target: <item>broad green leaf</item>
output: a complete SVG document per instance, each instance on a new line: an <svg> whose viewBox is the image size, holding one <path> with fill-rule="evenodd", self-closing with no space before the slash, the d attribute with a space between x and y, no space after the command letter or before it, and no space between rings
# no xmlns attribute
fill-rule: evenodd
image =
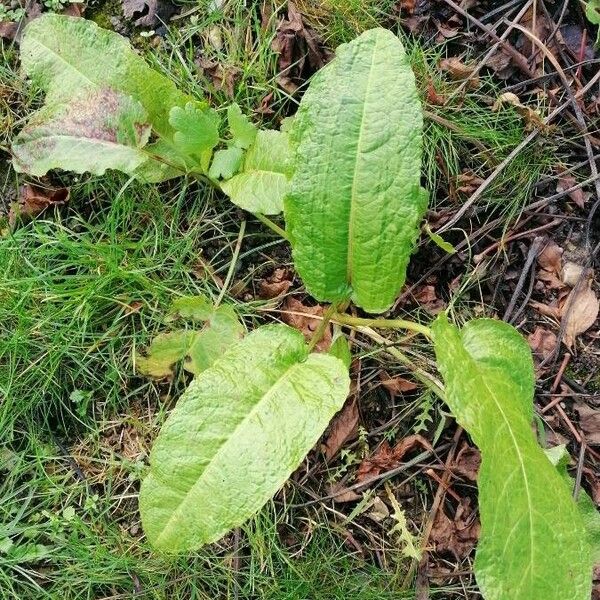
<svg viewBox="0 0 600 600"><path fill-rule="evenodd" d="M243 149L233 146L228 148L216 151L214 154L213 160L209 170L209 176L214 179L230 179L240 168L243 157Z"/></svg>
<svg viewBox="0 0 600 600"><path fill-rule="evenodd" d="M349 378L345 367L337 358L324 354L308 354L302 333L283 325L258 328L227 351L208 369L194 379L168 418L152 448L150 472L141 485L140 508L144 529L149 540L156 548L169 552L191 550L214 541L255 514L283 484L318 440L331 418L343 405L349 389Z"/></svg>
<svg viewBox="0 0 600 600"><path fill-rule="evenodd" d="M243 161L242 172L221 184L223 190L235 204L250 212L270 215L280 213L283 209L283 199L289 188L290 164L290 151L288 135L274 130L260 130L257 134L254 142L247 151Z"/></svg>
<svg viewBox="0 0 600 600"><path fill-rule="evenodd" d="M473 320L460 330L449 323L444 313L434 323L432 328L438 365L445 382L446 400L457 420L471 436L481 450L482 460L478 481L480 514L482 529L475 562L475 575L484 597L490 600L590 600L592 562L582 519L568 486L536 441L531 427L533 411L534 374L530 349L521 335L508 324L489 319Z"/></svg>
<svg viewBox="0 0 600 600"><path fill-rule="evenodd" d="M136 368L140 373L159 378L167 377L173 375L173 366L185 358L184 368L196 376L212 365L228 347L237 342L244 335L244 328L233 309L227 305L215 308L211 305L201 307L202 296L194 303L191 298L182 298L174 304L181 315L205 322L201 330L181 330L160 334L154 338L145 356L136 355Z"/></svg>
<svg viewBox="0 0 600 600"><path fill-rule="evenodd" d="M234 103L229 106L227 110L227 116L229 128L232 136L233 145L243 149L249 148L256 138L257 132L256 126L250 122L247 116L243 114L239 106Z"/></svg>
<svg viewBox="0 0 600 600"><path fill-rule="evenodd" d="M132 175L148 158L143 148L151 135L146 112L138 101L110 89L84 90L70 103L42 109L35 114L21 132L12 147L15 170L38 176L43 175L51 169L60 168L80 173L89 172L100 175L108 169L117 169Z"/></svg>
<svg viewBox="0 0 600 600"><path fill-rule="evenodd" d="M350 43L339 47L334 59L314 76L301 102L290 131L296 166L289 193L284 202L286 220L291 237L295 264L310 293L321 301L337 301L351 296L355 303L369 312L381 312L390 307L404 282L407 265L419 232L419 225L426 209L426 197L420 189L422 113L413 73L401 42L392 32L382 29L372 29Z"/></svg>
<svg viewBox="0 0 600 600"><path fill-rule="evenodd" d="M219 141L219 116L215 110L205 107L200 107L190 102L184 108L176 106L170 110L169 124L175 129L174 138L175 146L185 154L199 157L212 151Z"/></svg>
<svg viewBox="0 0 600 600"><path fill-rule="evenodd" d="M122 36L98 27L94 22L84 19L48 13L30 22L25 29L21 45L21 61L23 73L32 79L46 91L46 102L41 114L48 110L53 113L58 106L65 106L85 92L113 90L140 102L147 114L147 121L151 126L157 140L147 146L146 151L151 160L142 163L134 174L138 178L149 181L158 181L178 175L191 168L190 160L175 149L173 138L174 131L169 122L169 113L174 106L183 107L193 99L180 92L172 81L150 68ZM23 142L17 138L17 146ZM69 164L63 168L73 169Z"/></svg>

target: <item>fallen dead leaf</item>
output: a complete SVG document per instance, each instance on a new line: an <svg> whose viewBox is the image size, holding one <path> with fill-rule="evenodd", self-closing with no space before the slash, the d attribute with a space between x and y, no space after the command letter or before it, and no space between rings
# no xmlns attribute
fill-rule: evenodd
<svg viewBox="0 0 600 600"><path fill-rule="evenodd" d="M149 27L154 25L157 21L158 0L122 0L123 15L128 19L134 19L134 25L141 27Z"/></svg>
<svg viewBox="0 0 600 600"><path fill-rule="evenodd" d="M385 371L380 371L379 376L381 381L381 385L387 390L388 390L393 397L407 392L414 391L418 386L416 383L399 376L391 378Z"/></svg>
<svg viewBox="0 0 600 600"><path fill-rule="evenodd" d="M540 128L541 129L546 128L546 124L539 113L531 108L521 103L521 102L517 95L511 92L506 92L498 97L494 103L491 110L494 112L498 112L503 106L508 105L512 106L525 121L525 128L529 130L530 129Z"/></svg>
<svg viewBox="0 0 600 600"><path fill-rule="evenodd" d="M476 481L481 461L481 455L478 449L465 444L464 444L451 465L451 470L472 481Z"/></svg>
<svg viewBox="0 0 600 600"><path fill-rule="evenodd" d="M571 261L567 261L564 265L561 274L562 282L572 288L573 288L578 284L581 277L584 271L584 267L576 263Z"/></svg>
<svg viewBox="0 0 600 600"><path fill-rule="evenodd" d="M26 184L20 187L20 195L18 201L11 206L9 213L9 223L13 227L19 217L25 217L32 218L37 216L49 207L61 205L67 202L69 198L69 190L66 188L44 188L30 184Z"/></svg>
<svg viewBox="0 0 600 600"><path fill-rule="evenodd" d="M359 419L359 413L357 400L354 393L346 403L341 412L339 412L333 420L330 426L328 435L322 447L326 460L329 461L336 455L345 442L355 435Z"/></svg>
<svg viewBox="0 0 600 600"><path fill-rule="evenodd" d="M420 446L431 451L432 447L428 440L419 434L406 437L399 442L392 448L387 441L383 442L371 457L364 459L359 466L357 472L356 481L360 482L380 474L382 472L388 471L398 466L405 455L417 446Z"/></svg>
<svg viewBox="0 0 600 600"><path fill-rule="evenodd" d="M468 65L463 62L457 57L449 57L451 58L442 59L439 64L440 69L448 73L451 79L458 81L464 80L475 72L476 65ZM473 77L469 82L469 88L474 89L479 88L479 77Z"/></svg>
<svg viewBox="0 0 600 600"><path fill-rule="evenodd" d="M541 362L546 360L553 356L556 350L558 340L556 335L552 332L540 326L536 326L535 331L528 336L528 342L536 359Z"/></svg>
<svg viewBox="0 0 600 600"><path fill-rule="evenodd" d="M322 305L309 306L305 305L300 301L292 297L286 299L282 313L282 320L287 324L297 329L303 333L307 341L311 341L310 340L321 322L321 319L315 317L322 317L324 313L324 309ZM332 327L328 326L321 340L316 344L315 349L320 352L327 351L331 344L332 340Z"/></svg>
<svg viewBox="0 0 600 600"><path fill-rule="evenodd" d="M475 512L471 506L469 498L463 498L458 506L453 520L448 517L443 509L438 510L431 531L429 540L434 544L436 552L443 554L450 553L458 560L462 559L469 555L475 546L479 537L480 529L480 524Z"/></svg>
<svg viewBox="0 0 600 600"><path fill-rule="evenodd" d="M590 406L581 402L574 404L574 408L578 414L580 427L585 435L586 442L591 445L600 445L600 410Z"/></svg>
<svg viewBox="0 0 600 600"><path fill-rule="evenodd" d="M590 197L590 192L584 192L582 188L578 188L568 192L569 198L580 208L584 208L586 202ZM575 186L577 182L574 176L566 174L559 178L556 188L556 192L561 193Z"/></svg>
<svg viewBox="0 0 600 600"><path fill-rule="evenodd" d="M573 347L576 337L586 331L593 326L598 316L600 309L599 301L592 287L592 281L591 277L586 280L582 281L570 292L561 308L561 326L564 330L564 343L570 349Z"/></svg>
<svg viewBox="0 0 600 600"><path fill-rule="evenodd" d="M446 303L437 296L436 290L434 285L425 284L416 288L413 294L413 297L417 303L431 314L437 314L446 308Z"/></svg>
<svg viewBox="0 0 600 600"><path fill-rule="evenodd" d="M330 53L324 50L318 37L314 31L304 23L302 16L293 1L287 1L287 18L281 19L276 27L276 33L271 45L273 51L278 54L278 65L279 73L276 78L277 84L292 95L302 82L305 68L307 64L312 72L321 68L331 57Z"/></svg>
<svg viewBox="0 0 600 600"><path fill-rule="evenodd" d="M484 180L480 177L470 171L464 171L456 177L456 184L453 191L454 194L461 194L470 195L483 184Z"/></svg>
<svg viewBox="0 0 600 600"><path fill-rule="evenodd" d="M235 93L235 84L242 71L239 68L231 65L223 65L215 61L200 56L196 61L196 65L201 69L203 73L212 83L217 90L222 90L232 99Z"/></svg>
<svg viewBox="0 0 600 600"><path fill-rule="evenodd" d="M288 269L282 268L276 268L271 275L264 279L260 280L259 285L259 296L263 299L272 299L281 296L286 293L292 284L292 275Z"/></svg>
<svg viewBox="0 0 600 600"><path fill-rule="evenodd" d="M338 503L342 503L353 502L361 499L362 495L358 493L353 490L348 489L345 485L340 482L338 482L328 486L327 490L327 494L333 497L334 502Z"/></svg>

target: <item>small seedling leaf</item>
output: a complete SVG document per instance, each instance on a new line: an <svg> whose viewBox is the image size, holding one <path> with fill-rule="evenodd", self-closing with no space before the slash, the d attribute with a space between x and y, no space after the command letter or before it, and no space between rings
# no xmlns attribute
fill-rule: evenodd
<svg viewBox="0 0 600 600"><path fill-rule="evenodd" d="M176 313L182 317L204 322L204 326L199 330L178 330L156 336L145 355L136 355L136 369L142 374L158 378L170 377L173 373L173 366L185 358L184 368L196 376L212 365L223 353L226 349L241 338L245 331L234 310L228 306L213 307L205 297L183 298L174 301L170 321Z"/></svg>
<svg viewBox="0 0 600 600"><path fill-rule="evenodd" d="M211 152L219 142L219 116L215 110L205 107L200 107L193 103L187 103L184 108L176 106L170 110L169 123L175 129L174 142L178 149L184 154L201 158L204 154Z"/></svg>
<svg viewBox="0 0 600 600"><path fill-rule="evenodd" d="M229 106L227 110L227 116L229 128L232 136L232 141L233 145L243 149L249 148L255 140L257 133L257 129L255 125L251 123L247 116L243 114L239 106L234 103Z"/></svg>
<svg viewBox="0 0 600 600"><path fill-rule="evenodd" d="M243 157L243 149L233 146L228 148L215 151L212 163L209 170L209 176L214 179L230 179L240 168Z"/></svg>
<svg viewBox="0 0 600 600"><path fill-rule="evenodd" d="M215 363L192 382L168 418L152 448L150 472L141 485L140 508L144 530L153 546L167 552L189 551L216 540L254 515L283 484L318 440L333 415L342 407L349 389L349 374L340 360L326 354L309 354L302 334L283 324L259 328L231 347Z"/></svg>
<svg viewBox="0 0 600 600"><path fill-rule="evenodd" d="M283 199L289 188L289 177L291 173L289 140L287 134L272 130L260 130L254 142L247 151L241 173L222 183L221 187L235 204L250 212L271 215L280 213L283 209Z"/></svg>

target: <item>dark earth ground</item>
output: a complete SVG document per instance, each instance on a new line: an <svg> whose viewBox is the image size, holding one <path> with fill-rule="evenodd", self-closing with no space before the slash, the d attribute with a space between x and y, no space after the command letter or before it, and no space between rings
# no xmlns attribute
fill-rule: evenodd
<svg viewBox="0 0 600 600"><path fill-rule="evenodd" d="M398 364L371 341L354 334L353 394L322 440L274 501L249 525L196 556L171 561L151 555L140 531L136 495L148 452L167 411L188 381L181 371L169 381L152 382L135 375L131 356L165 326L162 317L174 294L219 293L243 219L248 221L228 299L237 305L248 326L279 318L310 334L316 323L302 312L322 313L307 297L292 269L288 248L254 220L195 182L176 182L149 189L116 176L78 179L60 173L37 182L12 172L7 145L40 96L18 78L18 28L3 23L3 64L0 82L1 181L5 214L0 241L0 594L4 598L415 598L478 598L471 565L479 530L475 479L479 454L445 409L413 377L414 371ZM600 504L600 351L596 277L600 244L600 181L597 175L600 140L600 54L594 46L596 28L586 20L581 3L562 1L501 2L434 0L317 0L292 2L206 2L176 5L154 0L53 7L78 12L127 36L159 68L217 108L234 99L258 122L275 123L293 111L308 78L330 58L333 47L378 24L405 35L426 110L424 185L432 193L428 225L457 249L450 255L424 235L411 262L408 281L391 315L425 321L451 303L457 320L486 315L510 321L529 339L537 365L537 431L543 445L566 444L572 458L570 471L579 486ZM385 334L410 356L416 369L434 371L431 353L414 339ZM425 546L424 558L414 562L406 548L411 534ZM69 188L68 202L47 192ZM28 16L49 9L30 2ZM407 524L394 516L398 504L405 513ZM16 202L29 215L14 218Z"/></svg>

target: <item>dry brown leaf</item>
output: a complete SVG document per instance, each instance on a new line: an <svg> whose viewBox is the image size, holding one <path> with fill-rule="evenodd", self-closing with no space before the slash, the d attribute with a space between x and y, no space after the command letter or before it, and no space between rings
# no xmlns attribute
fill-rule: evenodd
<svg viewBox="0 0 600 600"><path fill-rule="evenodd" d="M311 306L306 306L300 301L292 297L286 299L282 316L282 320L287 324L297 329L303 333L307 342L311 339L322 320L314 316L323 317L324 309L321 305ZM315 349L321 352L327 351L331 344L332 340L332 327L328 326L321 340L316 344Z"/></svg>
<svg viewBox="0 0 600 600"><path fill-rule="evenodd" d="M353 490L348 489L347 487L340 482L338 482L328 486L327 490L327 494L333 497L334 502L338 503L342 503L353 502L361 499L361 495Z"/></svg>
<svg viewBox="0 0 600 600"><path fill-rule="evenodd" d="M537 258L537 262L540 268L559 276L561 272L563 249L552 240L548 240Z"/></svg>
<svg viewBox="0 0 600 600"><path fill-rule="evenodd" d="M522 116L525 121L526 130L527 129L541 128L540 129L546 128L546 124L538 112L527 106L522 103L516 94L510 92L506 92L498 97L494 103L491 110L495 112L499 111L503 106L508 104L516 110L518 114Z"/></svg>
<svg viewBox="0 0 600 600"><path fill-rule="evenodd" d="M231 65L224 65L212 60L201 57L196 60L197 66L202 70L204 74L212 83L217 90L223 90L232 99L235 93L235 84L242 72L239 68Z"/></svg>
<svg viewBox="0 0 600 600"><path fill-rule="evenodd" d="M557 319L560 319L561 311L559 307L553 304L546 304L536 301L532 301L528 304L542 315Z"/></svg>
<svg viewBox="0 0 600 600"><path fill-rule="evenodd" d="M18 201L12 205L9 214L9 223L13 226L19 216L32 218L40 214L50 206L54 206L61 205L67 202L69 198L69 190L66 188L44 188L30 184L26 184L20 187L20 195Z"/></svg>
<svg viewBox="0 0 600 600"><path fill-rule="evenodd" d="M451 469L455 472L472 481L476 481L481 461L481 455L478 449L465 444L464 444L451 465Z"/></svg>
<svg viewBox="0 0 600 600"><path fill-rule="evenodd" d="M579 401L573 406L578 414L580 427L585 435L586 442L591 445L600 445L600 410L592 407Z"/></svg>
<svg viewBox="0 0 600 600"><path fill-rule="evenodd" d="M469 498L462 498L453 520L448 517L442 508L437 512L429 538L434 545L436 552L444 554L450 553L459 560L468 556L477 543L480 531L480 524L475 512L471 506Z"/></svg>
<svg viewBox="0 0 600 600"><path fill-rule="evenodd" d="M389 391L392 396L398 395L415 390L419 386L415 383L400 376L395 377L391 377L384 371L380 371L379 376L381 381L381 385Z"/></svg>
<svg viewBox="0 0 600 600"><path fill-rule="evenodd" d="M276 268L271 275L264 279L260 280L259 285L259 296L263 299L273 299L286 293L292 284L292 276L289 270L284 268Z"/></svg>
<svg viewBox="0 0 600 600"><path fill-rule="evenodd" d="M359 412L356 398L354 395L347 402L343 408L332 421L327 438L322 447L326 460L329 461L335 456L346 441L355 435L359 419Z"/></svg>
<svg viewBox="0 0 600 600"><path fill-rule="evenodd" d="M535 357L537 359L541 362L548 359L554 355L558 341L557 336L552 332L540 326L536 326L534 332L528 336L528 342Z"/></svg>
<svg viewBox="0 0 600 600"><path fill-rule="evenodd" d="M600 309L599 301L594 291L591 286L592 283L591 278L582 282L571 291L563 305L561 311L561 326L564 330L564 343L570 349L573 347L576 337L586 331L593 326L598 316Z"/></svg>
<svg viewBox="0 0 600 600"><path fill-rule="evenodd" d="M458 81L464 80L475 72L476 65L468 65L463 62L457 57L453 57L440 60L440 69L447 72L451 79ZM479 85L479 77L473 77L469 82L469 88L476 89Z"/></svg>
<svg viewBox="0 0 600 600"><path fill-rule="evenodd" d="M584 208L586 202L589 198L591 194L584 192L582 188L578 188L568 193L569 198L580 208ZM561 193L575 186L577 182L574 176L566 174L559 178L556 188L556 193Z"/></svg>
<svg viewBox="0 0 600 600"><path fill-rule="evenodd" d="M446 306L445 302L437 297L435 286L426 284L416 288L413 294L413 297L417 303L431 314L436 314L444 310Z"/></svg>
<svg viewBox="0 0 600 600"><path fill-rule="evenodd" d="M458 175L456 179L456 185L454 191L457 194L461 193L466 195L470 195L483 184L484 180L482 178L470 171L465 171Z"/></svg>
<svg viewBox="0 0 600 600"><path fill-rule="evenodd" d="M158 21L158 17L157 13L158 7L158 0L122 0L123 16L128 19L134 19L134 25L141 27L149 27L155 25Z"/></svg>
<svg viewBox="0 0 600 600"><path fill-rule="evenodd" d="M417 446L420 446L428 450L432 451L432 447L428 440L419 434L406 437L399 442L392 448L387 441L383 442L371 457L364 459L358 467L356 481L360 482L380 474L382 472L388 471L398 466L405 455Z"/></svg>

